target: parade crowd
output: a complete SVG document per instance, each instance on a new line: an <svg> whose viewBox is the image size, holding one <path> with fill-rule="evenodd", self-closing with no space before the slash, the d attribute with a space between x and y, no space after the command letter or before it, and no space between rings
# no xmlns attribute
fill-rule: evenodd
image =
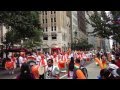
<svg viewBox="0 0 120 90"><path fill-rule="evenodd" d="M15 57L14 53L6 59L5 68L8 72L10 74L14 74L14 71L16 68L19 63L20 73L21 74L17 75L16 79L60 79L61 73L63 73L67 74L67 79L88 79L88 75L89 76L86 68L85 67L86 64L92 62L96 63L96 67L98 66L100 69L100 73L97 78L100 79L119 79L120 77L120 49L115 50L117 51L105 52L101 52L99 51L95 52L95 50L89 51L84 51L76 50L78 51L73 51L70 49L69 49L65 52L53 52L52 54L48 53L43 53L40 51L39 51L28 53L21 52L19 56L17 57Z"/></svg>

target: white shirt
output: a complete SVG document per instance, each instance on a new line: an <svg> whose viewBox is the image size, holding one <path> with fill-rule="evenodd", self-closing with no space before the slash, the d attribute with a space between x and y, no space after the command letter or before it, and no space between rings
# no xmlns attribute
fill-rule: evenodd
<svg viewBox="0 0 120 90"><path fill-rule="evenodd" d="M36 61L40 61L41 60L41 56L37 56L36 59Z"/></svg>
<svg viewBox="0 0 120 90"><path fill-rule="evenodd" d="M54 76L59 74L60 72L59 68L56 66L52 66L50 67L46 67L46 68L45 72L46 71L45 75L45 79L56 79L56 77L54 77Z"/></svg>
<svg viewBox="0 0 120 90"><path fill-rule="evenodd" d="M114 69L118 69L119 67L117 65L110 63L108 65L108 70L109 68Z"/></svg>
<svg viewBox="0 0 120 90"><path fill-rule="evenodd" d="M19 58L19 62L21 65L24 61L24 58L20 56Z"/></svg>

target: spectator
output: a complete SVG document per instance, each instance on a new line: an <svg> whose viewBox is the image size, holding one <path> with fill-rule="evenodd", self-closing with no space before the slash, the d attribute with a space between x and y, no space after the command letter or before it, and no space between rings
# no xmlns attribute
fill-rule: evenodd
<svg viewBox="0 0 120 90"><path fill-rule="evenodd" d="M34 75L30 72L30 68L28 64L27 63L23 63L21 67L20 73L21 74L17 76L17 79L35 79Z"/></svg>

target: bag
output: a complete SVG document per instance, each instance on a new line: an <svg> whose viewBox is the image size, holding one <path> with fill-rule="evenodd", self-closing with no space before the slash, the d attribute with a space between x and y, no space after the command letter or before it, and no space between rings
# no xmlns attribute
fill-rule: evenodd
<svg viewBox="0 0 120 90"><path fill-rule="evenodd" d="M82 66L80 68L81 72L82 71L86 78L88 78L88 73L86 68Z"/></svg>
<svg viewBox="0 0 120 90"><path fill-rule="evenodd" d="M74 69L73 75L73 79L77 79L76 71L79 69L82 71L86 78L88 78L88 73L86 68L82 66L81 65L78 69Z"/></svg>

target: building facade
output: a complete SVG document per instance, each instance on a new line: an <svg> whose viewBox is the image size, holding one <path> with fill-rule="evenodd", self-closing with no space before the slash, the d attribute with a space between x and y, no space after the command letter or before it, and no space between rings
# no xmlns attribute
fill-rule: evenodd
<svg viewBox="0 0 120 90"><path fill-rule="evenodd" d="M72 43L70 41L70 18L68 16L66 11L41 11L40 14L40 23L43 30L43 35L42 39L43 43L41 47L42 51L47 52L54 52L57 48L57 50L59 49L60 51L64 51L68 49L70 45L68 44Z"/></svg>
<svg viewBox="0 0 120 90"><path fill-rule="evenodd" d="M77 42L75 41L79 38L79 34L78 23L77 11L71 11L71 37L72 43L75 42Z"/></svg>
<svg viewBox="0 0 120 90"><path fill-rule="evenodd" d="M77 11L78 24L79 34L79 38L82 39L87 39L86 26L85 15L85 11Z"/></svg>

